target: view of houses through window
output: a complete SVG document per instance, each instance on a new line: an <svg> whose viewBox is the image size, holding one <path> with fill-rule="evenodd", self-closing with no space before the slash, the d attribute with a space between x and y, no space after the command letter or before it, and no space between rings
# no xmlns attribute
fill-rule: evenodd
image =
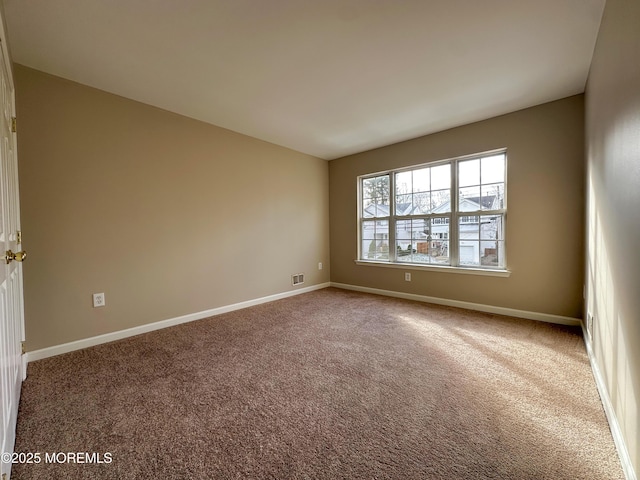
<svg viewBox="0 0 640 480"><path fill-rule="evenodd" d="M418 264L501 269L505 267L506 165L506 151L492 153L360 177L360 260Z"/></svg>

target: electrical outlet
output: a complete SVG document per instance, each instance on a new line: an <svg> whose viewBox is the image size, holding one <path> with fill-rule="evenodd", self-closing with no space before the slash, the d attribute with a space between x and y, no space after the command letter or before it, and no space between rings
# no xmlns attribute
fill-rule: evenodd
<svg viewBox="0 0 640 480"><path fill-rule="evenodd" d="M94 294L93 295L93 307L95 308L99 307L103 307L106 305L105 294L103 293L96 293Z"/></svg>
<svg viewBox="0 0 640 480"><path fill-rule="evenodd" d="M320 262L318 264L318 270L322 270L323 268L323 264L324 263Z"/></svg>
<svg viewBox="0 0 640 480"><path fill-rule="evenodd" d="M409 272L405 272L405 281L409 281L410 283L411 279L411 273Z"/></svg>

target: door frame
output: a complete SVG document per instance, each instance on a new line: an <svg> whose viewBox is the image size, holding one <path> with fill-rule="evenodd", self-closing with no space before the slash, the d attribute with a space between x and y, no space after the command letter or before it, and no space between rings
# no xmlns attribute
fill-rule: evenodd
<svg viewBox="0 0 640 480"><path fill-rule="evenodd" d="M3 461L7 453L13 454L15 447L17 419L22 383L26 377L27 357L24 348L25 335L24 312L23 279L22 264L13 260L17 257L20 262L24 256L9 255L5 250L16 252L21 249L22 243L21 232L16 129L15 85L3 8L0 2L0 46L2 54L2 75L7 85L2 89L8 93L8 102L12 105L9 112L4 111L5 105L0 102L0 115L2 115L2 149L6 155L2 160L2 199L0 203L3 213L2 220L4 237L0 259L5 275L6 292L2 330L7 336L3 341L3 353L0 357L0 365L4 386L8 388L3 394L0 415L4 417L0 443ZM3 480L10 478L12 463L0 461L0 471ZM4 143L4 132L8 132L9 143ZM5 117L8 113L9 117L5 128Z"/></svg>

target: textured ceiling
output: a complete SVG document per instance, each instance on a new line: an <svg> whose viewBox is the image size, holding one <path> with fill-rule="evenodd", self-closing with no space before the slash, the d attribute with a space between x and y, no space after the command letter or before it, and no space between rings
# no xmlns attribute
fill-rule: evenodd
<svg viewBox="0 0 640 480"><path fill-rule="evenodd" d="M596 39L605 0L139 0L4 0L10 48L14 62L325 159L332 159L487 118L583 92Z"/></svg>

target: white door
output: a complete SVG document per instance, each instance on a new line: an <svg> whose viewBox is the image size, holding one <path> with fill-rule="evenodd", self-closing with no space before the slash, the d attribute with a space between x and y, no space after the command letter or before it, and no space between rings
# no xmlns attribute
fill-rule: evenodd
<svg viewBox="0 0 640 480"><path fill-rule="evenodd" d="M5 31L2 27L0 39L0 104L0 266L0 401L2 428L2 454L13 452L15 441L15 432L21 385L27 370L23 366L22 344L24 337L22 279L22 261L27 254L21 251L18 184L15 125L13 119L15 114L14 103L14 87L11 68L6 48ZM11 464L0 461L2 480L10 476Z"/></svg>

